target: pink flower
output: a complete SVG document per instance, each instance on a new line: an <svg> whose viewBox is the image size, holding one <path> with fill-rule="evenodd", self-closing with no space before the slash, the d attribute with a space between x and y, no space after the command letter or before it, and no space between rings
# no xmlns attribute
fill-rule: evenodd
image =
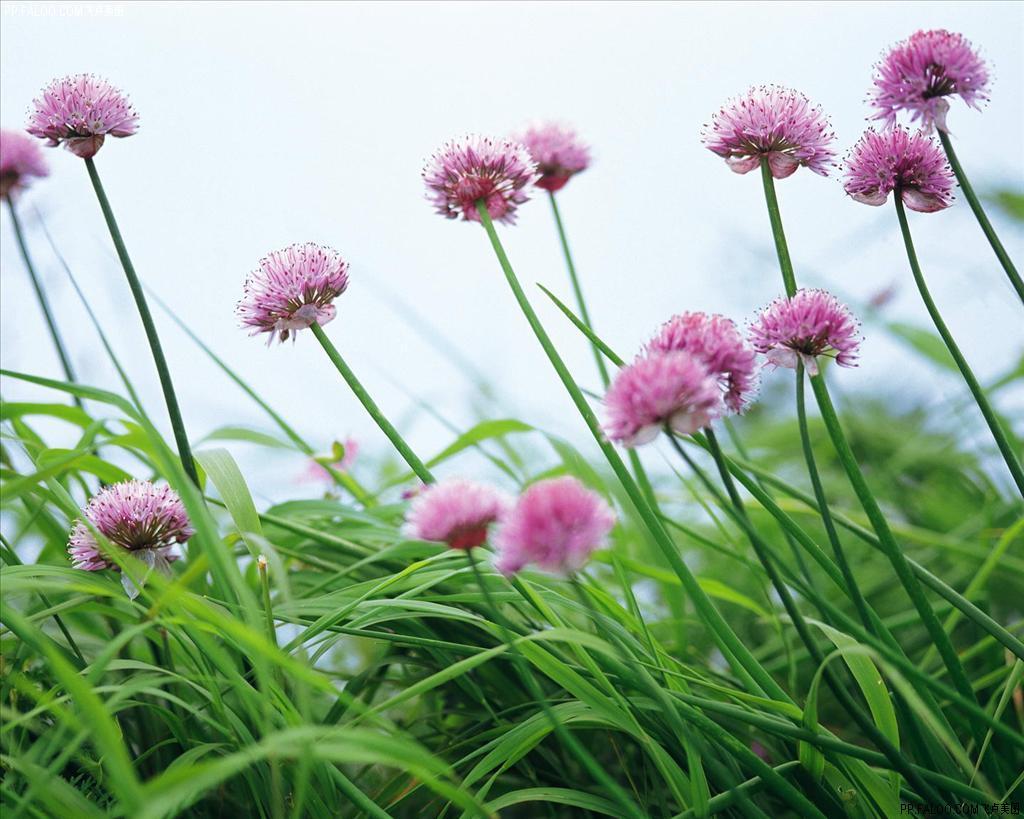
<svg viewBox="0 0 1024 819"><path fill-rule="evenodd" d="M743 174L759 167L762 156L767 158L772 175L778 179L788 177L802 165L821 175L826 176L835 154L829 146L834 139L827 117L801 93L779 86L769 85L750 89L746 95L728 101L702 132L702 140L708 149L725 159L733 171Z"/></svg>
<svg viewBox="0 0 1024 819"><path fill-rule="evenodd" d="M138 116L123 93L104 79L88 74L78 74L54 80L34 101L26 130L34 136L46 139L52 147L63 143L72 152L83 159L94 156L102 146L106 136L125 137L135 134L138 128Z"/></svg>
<svg viewBox="0 0 1024 819"><path fill-rule="evenodd" d="M755 349L766 356L769 362L777 366L795 369L801 360L810 375L818 375L817 355L832 355L841 366L854 366L859 343L858 325L847 307L826 291L813 289L801 289L791 298L779 298L766 307L750 327L750 339Z"/></svg>
<svg viewBox="0 0 1024 819"><path fill-rule="evenodd" d="M347 438L343 445L344 452L342 458L330 464L333 469L343 472L351 468L357 457L359 449L359 443L354 438ZM317 460L311 458L303 477L306 481L333 481L332 474Z"/></svg>
<svg viewBox="0 0 1024 819"><path fill-rule="evenodd" d="M268 344L278 337L282 342L315 323L322 326L335 318L336 310L332 302L348 287L348 265L334 249L313 243L297 244L270 253L260 261L258 269L250 273L245 282L243 297L237 304L236 313L243 327L253 327L252 335L269 332Z"/></svg>
<svg viewBox="0 0 1024 819"><path fill-rule="evenodd" d="M717 380L700 358L688 351L654 352L641 356L618 372L605 397L606 419L604 430L608 438L627 447L634 447L653 441L666 425L680 434L690 434L705 426L723 411L723 396Z"/></svg>
<svg viewBox="0 0 1024 819"><path fill-rule="evenodd" d="M468 550L481 545L486 541L490 525L501 519L510 505L510 499L503 493L491 487L462 479L451 479L427 486L413 497L406 516L403 532L408 537L424 540L446 542L451 548Z"/></svg>
<svg viewBox="0 0 1024 819"><path fill-rule="evenodd" d="M886 202L890 192L895 191L909 209L921 212L933 212L949 207L953 199L954 177L941 147L923 132L912 134L897 125L881 134L869 129L854 146L846 161L844 187L847 193L858 202L878 206Z"/></svg>
<svg viewBox="0 0 1024 819"><path fill-rule="evenodd" d="M961 35L943 30L917 31L906 40L896 44L875 67L874 86L868 101L877 110L873 118L883 120L888 128L895 125L898 111L908 111L912 122L920 120L923 127L930 131L934 125L947 132L946 119L949 103L946 97L958 94L968 106L980 110L980 104L987 100L989 73L985 63L974 50L970 42Z"/></svg>
<svg viewBox="0 0 1024 819"><path fill-rule="evenodd" d="M84 510L85 517L112 545L129 551L152 566L156 563L178 559L172 552L173 545L186 542L194 533L183 504L175 491L168 486L159 486L147 481L129 480L124 482L107 486L91 499ZM75 568L93 571L118 567L104 555L94 535L80 519L75 522L69 541L69 552Z"/></svg>
<svg viewBox="0 0 1024 819"><path fill-rule="evenodd" d="M3 129L0 132L0 198L8 198L29 185L32 177L47 177L49 171L37 142L20 132Z"/></svg>
<svg viewBox="0 0 1024 819"><path fill-rule="evenodd" d="M646 347L647 353L664 353L681 350L686 351L701 360L710 373L716 376L722 389L727 407L734 412L741 413L756 388L756 354L747 344L733 321L721 315L698 312L684 312L669 319Z"/></svg>
<svg viewBox="0 0 1024 819"><path fill-rule="evenodd" d="M564 476L539 481L527 488L518 500L499 531L497 541L499 553L497 567L503 574L512 575L532 562L544 570L569 575L582 567L594 550L603 547L616 521L615 514L601 496L587 488L574 477Z"/></svg>
<svg viewBox="0 0 1024 819"><path fill-rule="evenodd" d="M586 169L590 161L589 148L578 139L575 131L561 126L555 123L535 123L527 127L515 140L526 147L537 166L540 177L536 182L537 187L553 192L561 189L572 176Z"/></svg>
<svg viewBox="0 0 1024 819"><path fill-rule="evenodd" d="M527 188L537 180L537 166L524 146L511 140L473 135L468 135L445 144L428 162L422 173L427 189L427 198L432 201L438 213L448 218L458 218L460 214L466 221L480 221L476 206L477 201L483 200L491 219L506 223L514 223L516 207L528 200Z"/></svg>

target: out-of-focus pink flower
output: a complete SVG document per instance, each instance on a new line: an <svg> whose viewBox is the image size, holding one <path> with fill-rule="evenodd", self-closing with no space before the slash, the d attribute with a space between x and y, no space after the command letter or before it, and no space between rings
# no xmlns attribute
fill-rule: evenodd
<svg viewBox="0 0 1024 819"><path fill-rule="evenodd" d="M438 213L448 218L462 218L469 221L481 221L475 204L482 199L492 220L512 224L515 220L515 208L529 199L528 187L537 180L537 167L525 146L511 140L474 135L468 135L447 143L432 156L421 173L427 188L427 197L434 205Z"/></svg>
<svg viewBox="0 0 1024 819"><path fill-rule="evenodd" d="M334 249L313 243L297 244L270 253L260 261L258 268L249 274L245 282L243 296L237 304L236 313L243 327L252 328L252 334L269 333L268 345L277 337L283 342L314 323L322 326L335 318L336 310L332 301L348 287L348 265Z"/></svg>
<svg viewBox="0 0 1024 819"><path fill-rule="evenodd" d="M950 105L947 97L957 95L969 106L979 110L982 102L987 101L989 74L985 63L962 35L942 30L918 31L892 47L875 67L874 84L869 100L876 112L872 118L883 120L887 126L895 125L899 111L909 112L911 121L920 120L923 127L929 131L934 126L947 132L946 117Z"/></svg>
<svg viewBox="0 0 1024 819"><path fill-rule="evenodd" d="M21 132L0 128L0 198L9 198L29 185L33 177L39 178L48 176L49 170L37 142Z"/></svg>
<svg viewBox="0 0 1024 819"><path fill-rule="evenodd" d="M84 510L84 515L99 532L114 546L127 550L152 565L155 558L167 561L178 559L171 549L174 545L186 542L194 533L183 504L175 491L166 485L158 486L148 481L130 480L105 487L91 499ZM95 537L83 521L75 521L71 532L68 550L75 568L93 571L118 567L104 555Z"/></svg>
<svg viewBox="0 0 1024 819"><path fill-rule="evenodd" d="M664 353L681 350L688 352L701 360L709 371L716 376L724 392L724 399L728 408L737 413L742 411L756 389L756 354L748 345L733 321L721 315L698 312L684 312L669 319L647 346L647 353Z"/></svg>
<svg viewBox="0 0 1024 819"><path fill-rule="evenodd" d="M854 366L860 341L857 323L847 307L826 291L814 289L800 289L790 298L780 298L768 305L751 325L750 338L755 349L766 356L769 362L778 366L795 369L801 360L810 375L817 375L819 371L817 357L821 355L833 355L839 365Z"/></svg>
<svg viewBox="0 0 1024 819"><path fill-rule="evenodd" d="M87 158L94 156L102 146L106 136L125 137L135 134L138 128L138 116L125 95L106 80L90 74L79 74L53 80L33 102L26 130L34 136L48 140L51 146L62 144L78 157Z"/></svg>
<svg viewBox="0 0 1024 819"><path fill-rule="evenodd" d="M348 438L343 442L344 451L342 458L331 463L330 466L334 469L341 472L348 471L356 460L359 449L359 443L354 438ZM311 458L303 477L306 481L333 481L332 475L320 462Z"/></svg>
<svg viewBox="0 0 1024 819"><path fill-rule="evenodd" d="M582 568L594 550L603 547L616 521L615 514L601 496L587 488L574 477L564 476L539 481L529 487L520 497L499 530L497 541L499 554L496 566L503 574L513 574L532 563L545 570L562 574L570 574Z"/></svg>
<svg viewBox="0 0 1024 819"><path fill-rule="evenodd" d="M605 397L606 421L603 428L608 438L627 447L634 447L653 441L666 426L681 434L690 434L705 426L723 411L723 396L717 380L700 358L688 351L654 352L641 356L618 372Z"/></svg>
<svg viewBox="0 0 1024 819"><path fill-rule="evenodd" d="M486 541L490 525L501 519L512 503L504 493L491 487L461 479L450 479L427 486L412 499L406 516L403 532L408 537L424 540L446 542L451 548L467 550L481 545Z"/></svg>
<svg viewBox="0 0 1024 819"><path fill-rule="evenodd" d="M702 131L702 139L708 149L725 159L733 171L744 174L760 166L762 157L766 157L773 177L780 179L788 177L802 165L823 176L827 175L835 155L830 145L834 139L827 117L801 93L784 87L769 85L750 89L745 95L729 100Z"/></svg>
<svg viewBox="0 0 1024 819"><path fill-rule="evenodd" d="M896 192L908 208L921 212L934 212L948 207L953 200L954 177L941 147L924 132L911 133L898 126L880 133L870 128L853 147L845 163L844 189L856 201L875 206L884 205L890 192Z"/></svg>
<svg viewBox="0 0 1024 819"><path fill-rule="evenodd" d="M539 171L540 177L535 183L537 187L553 192L560 190L572 176L584 170L589 166L590 156L588 147L581 142L574 130L555 123L532 123L520 134L514 138L527 148Z"/></svg>

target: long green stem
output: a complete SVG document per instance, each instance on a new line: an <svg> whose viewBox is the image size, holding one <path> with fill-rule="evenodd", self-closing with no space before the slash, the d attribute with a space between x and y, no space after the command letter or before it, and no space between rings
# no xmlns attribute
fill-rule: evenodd
<svg viewBox="0 0 1024 819"><path fill-rule="evenodd" d="M170 373L143 289L127 250L111 207L92 158L86 158L85 164L118 256L121 263L143 324L159 378L182 466L189 478L198 486L199 481Z"/></svg>
<svg viewBox="0 0 1024 819"><path fill-rule="evenodd" d="M792 297L797 289L793 267L781 219L780 211L774 184L774 180L767 157L761 157L761 170L764 193L774 241L787 296Z"/></svg>
<svg viewBox="0 0 1024 819"><path fill-rule="evenodd" d="M55 348L67 381L71 383L76 383L76 377L53 314L47 297L37 274L30 256L21 225L14 203L9 197L5 197L18 246L49 330ZM72 396L74 403L81 408L82 404L80 397Z"/></svg>
<svg viewBox="0 0 1024 819"><path fill-rule="evenodd" d="M501 636L502 641L507 645L515 667L530 696L538 703L558 738L573 754L588 772L609 791L627 815L636 819L645 819L645 815L621 786L613 780L586 748L581 745L572 734L554 714L547 700L514 642L512 635L487 586L471 549L466 549L468 562Z"/></svg>
<svg viewBox="0 0 1024 819"><path fill-rule="evenodd" d="M428 484L434 482L434 478L429 470L413 451L401 435L384 415L344 360L319 324L314 323L310 326L313 333L353 393L379 427L385 434L408 465L423 482Z"/></svg>
<svg viewBox="0 0 1024 819"><path fill-rule="evenodd" d="M1024 282L994 230L956 155L948 133L939 128L938 134L948 160L962 191L982 230L990 244L1019 298L1024 302Z"/></svg>
<svg viewBox="0 0 1024 819"><path fill-rule="evenodd" d="M526 296L508 260L487 209L482 202L477 202L477 210L507 281L523 313L552 365L641 518L664 556L678 577L701 617L710 628L716 643L737 675L756 693L761 692L783 702L791 702L790 697L766 671L732 630L703 590L681 557L657 516L616 451L605 439L595 415L549 337Z"/></svg>
<svg viewBox="0 0 1024 819"><path fill-rule="evenodd" d="M569 246L554 191L548 191L551 205L576 302L580 312L580 317L587 327L592 329L592 323L586 305ZM601 352L592 345L592 350L603 385L607 387L609 383L609 375Z"/></svg>
<svg viewBox="0 0 1024 819"><path fill-rule="evenodd" d="M922 298L933 322L968 386L986 422L1019 491L1024 497L1024 471L995 413L991 407L980 385L942 318L925 282L917 257L903 204L900 196L894 196L895 205L912 273Z"/></svg>

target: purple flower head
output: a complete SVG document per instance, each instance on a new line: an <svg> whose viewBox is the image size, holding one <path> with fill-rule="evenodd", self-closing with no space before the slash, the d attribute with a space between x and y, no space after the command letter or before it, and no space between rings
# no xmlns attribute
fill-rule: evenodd
<svg viewBox="0 0 1024 819"><path fill-rule="evenodd" d="M47 177L49 171L38 143L21 132L0 128L0 198L9 198L29 185L32 178Z"/></svg>
<svg viewBox="0 0 1024 819"><path fill-rule="evenodd" d="M839 365L854 366L860 341L857 323L847 307L825 290L801 289L791 298L779 298L767 306L750 327L750 339L755 349L766 356L773 365L795 369L801 360L810 375L818 375L817 355L833 355Z"/></svg>
<svg viewBox="0 0 1024 819"><path fill-rule="evenodd" d="M877 111L872 118L883 120L888 128L894 125L899 111L909 112L911 121L921 121L922 127L929 131L935 126L947 132L946 115L949 109L948 96L959 95L967 105L979 110L981 103L987 101L989 74L985 63L962 35L943 30L919 31L890 49L875 67L874 86L868 100Z"/></svg>
<svg viewBox="0 0 1024 819"><path fill-rule="evenodd" d="M357 458L359 450L359 442L352 437L346 438L342 446L343 450L342 457L331 462L330 466L335 470L341 472L348 472ZM324 481L329 482L333 480L332 474L322 465L321 461L310 457L305 471L302 476L302 480L319 482ZM339 444L335 443L335 453Z"/></svg>
<svg viewBox="0 0 1024 819"><path fill-rule="evenodd" d="M427 198L432 201L438 213L448 218L458 218L460 214L466 221L481 221L475 205L482 199L492 220L514 224L516 208L529 199L527 188L537 180L537 167L526 147L512 140L470 135L446 143L431 158L421 173L427 188Z"/></svg>
<svg viewBox="0 0 1024 819"><path fill-rule="evenodd" d="M112 545L132 552L141 559L168 561L178 559L172 551L173 545L186 542L194 533L183 504L176 492L167 485L158 486L148 481L130 480L104 488L90 500L84 510L85 517ZM69 552L75 568L93 571L118 567L104 555L95 537L85 523L80 520L75 522L69 538Z"/></svg>
<svg viewBox="0 0 1024 819"><path fill-rule="evenodd" d="M575 131L555 123L535 123L530 125L514 139L526 147L537 166L540 176L535 185L550 192L561 190L572 176L586 169L591 161L588 147L580 141Z"/></svg>
<svg viewBox="0 0 1024 819"><path fill-rule="evenodd" d="M897 126L881 133L869 129L854 146L846 160L844 187L847 193L858 202L878 206L887 202L889 193L895 191L909 209L921 212L933 212L946 208L952 203L953 175L941 147L922 131L912 134L901 127Z"/></svg>
<svg viewBox="0 0 1024 819"><path fill-rule="evenodd" d="M491 487L462 479L450 479L427 486L412 498L402 531L408 537L424 540L446 542L451 548L467 550L482 545L487 539L490 526L504 516L511 504L510 499L503 493Z"/></svg>
<svg viewBox="0 0 1024 819"><path fill-rule="evenodd" d="M104 79L88 74L79 74L53 80L34 101L26 130L34 136L47 140L52 147L62 143L73 153L82 158L93 157L102 146L106 136L125 137L135 134L138 128L138 116L123 93Z"/></svg>
<svg viewBox="0 0 1024 819"><path fill-rule="evenodd" d="M749 89L746 95L729 100L702 131L702 140L708 149L725 159L733 171L743 174L759 167L762 157L767 157L772 176L779 179L787 177L803 166L826 177L835 155L829 146L834 139L829 122L820 107L813 105L802 93L779 86L769 85Z"/></svg>
<svg viewBox="0 0 1024 819"><path fill-rule="evenodd" d="M259 267L246 277L243 295L236 307L236 313L243 327L253 327L252 334L269 333L268 345L277 337L282 342L315 323L322 326L335 318L336 310L332 302L348 287L348 265L334 249L313 243L295 244L270 253L260 261Z"/></svg>
<svg viewBox="0 0 1024 819"><path fill-rule="evenodd" d="M503 574L514 574L532 562L544 570L562 574L570 574L582 568L593 551L604 546L608 535L616 521L615 514L601 496L587 488L574 477L564 476L539 481L525 490L499 530L497 542L499 552L497 567Z"/></svg>
<svg viewBox="0 0 1024 819"><path fill-rule="evenodd" d="M653 441L666 425L680 434L690 434L705 426L724 411L722 391L717 380L700 358L689 351L653 352L641 356L618 372L604 398L606 412L605 433L610 440L628 447L635 447Z"/></svg>
<svg viewBox="0 0 1024 819"><path fill-rule="evenodd" d="M743 410L756 388L756 354L748 345L733 321L721 315L698 312L684 312L673 317L664 324L659 332L646 346L647 353L664 353L683 350L700 359L710 373L716 376L724 393L724 400L729 410L739 413Z"/></svg>

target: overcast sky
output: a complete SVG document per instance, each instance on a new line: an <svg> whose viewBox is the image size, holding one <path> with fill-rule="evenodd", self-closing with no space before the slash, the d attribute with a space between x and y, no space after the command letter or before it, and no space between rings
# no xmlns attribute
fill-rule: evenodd
<svg viewBox="0 0 1024 819"><path fill-rule="evenodd" d="M328 332L380 403L426 453L442 446L450 434L414 407L414 395L463 426L473 391L465 374L401 315L403 304L500 389L500 415L516 416L583 439L582 427L512 300L481 227L436 217L422 196L421 163L442 141L466 131L503 134L538 116L574 124L593 148L594 164L559 195L597 329L620 352L629 356L662 321L682 309L716 310L744 320L781 290L757 174L737 176L699 143L699 129L724 100L753 84L775 82L801 89L829 112L843 152L864 129L871 67L883 48L921 28L946 27L969 36L993 67L992 101L981 114L954 102L949 120L963 162L979 187L1023 184L1019 137L1024 130L1023 6L1018 3L486 4L150 3L2 4L2 126L22 127L31 98L53 77L76 72L98 72L130 95L142 119L138 135L106 143L96 160L139 274L212 346L319 446L351 433L380 453L385 444L310 336L270 350L238 329L232 312L246 274L266 252L300 240L331 244L350 260L352 280ZM845 199L838 182L802 170L777 186L799 280L858 300L897 283L893 315L926 325L890 208L870 208ZM948 212L911 216L922 264L945 316L980 374L996 374L1022 349L1018 303L961 197ZM22 200L39 208L114 339L155 418L165 418L150 355L81 161L63 150L49 150L52 174ZM576 333L532 285L539 281L570 298L549 205L541 198L522 207L518 226L500 229L514 265L570 364L593 386L592 361ZM266 424L258 412L164 316L157 317L193 439L224 423ZM5 367L53 375L59 372L4 215L2 227L2 347ZM893 343L868 335L859 369L837 373L843 390L911 391L938 401L961 394L965 386L917 367ZM32 246L83 381L111 388L117 383L81 310L27 211ZM1021 233L992 213L1012 256L1023 258ZM4 381L5 398L34 394L21 384Z"/></svg>

